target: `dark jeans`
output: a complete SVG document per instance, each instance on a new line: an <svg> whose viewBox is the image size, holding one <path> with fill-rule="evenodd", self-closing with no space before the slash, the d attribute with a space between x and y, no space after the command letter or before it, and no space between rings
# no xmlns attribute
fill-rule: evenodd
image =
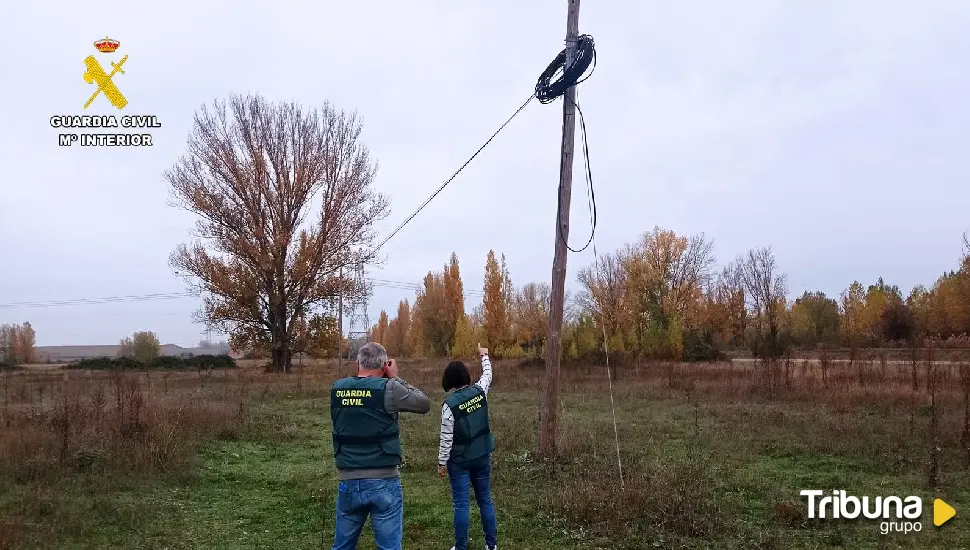
<svg viewBox="0 0 970 550"><path fill-rule="evenodd" d="M336 520L335 539L331 550L356 550L359 536L369 514L378 550L401 550L403 534L403 493L399 477L384 479L365 479L340 481L336 504Z"/></svg>
<svg viewBox="0 0 970 550"><path fill-rule="evenodd" d="M490 547L494 547L497 543L497 520L490 492L490 455L486 455L478 459L458 464L450 461L447 466L452 490L454 513L455 550L466 550L468 541L470 500L469 489L470 484L474 488L475 496L479 508L486 544Z"/></svg>

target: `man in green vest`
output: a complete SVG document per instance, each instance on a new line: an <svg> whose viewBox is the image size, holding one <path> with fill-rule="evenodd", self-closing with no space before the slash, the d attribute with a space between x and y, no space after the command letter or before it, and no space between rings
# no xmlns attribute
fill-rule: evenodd
<svg viewBox="0 0 970 550"><path fill-rule="evenodd" d="M379 343L367 343L358 351L358 375L337 380L331 388L331 408L333 451L340 481L337 498L335 538L332 550L355 550L365 520L370 516L378 550L401 550L403 535L403 497L398 467L401 463L401 451L398 426L398 412L425 414L430 411L430 401L423 392L399 378L396 362L388 359L386 351Z"/></svg>

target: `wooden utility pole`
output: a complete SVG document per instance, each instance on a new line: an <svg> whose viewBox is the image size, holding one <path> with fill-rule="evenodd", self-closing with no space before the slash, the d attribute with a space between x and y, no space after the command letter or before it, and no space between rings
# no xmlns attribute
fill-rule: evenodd
<svg viewBox="0 0 970 550"><path fill-rule="evenodd" d="M566 90L563 105L563 118L559 202L555 230L555 252L552 272L551 299L545 362L545 375L540 434L540 453L547 458L557 455L557 432L560 391L559 379L562 346L561 331L563 320L566 269L572 177L575 124L575 85ZM570 66L576 58L580 0L567 0L566 67Z"/></svg>
<svg viewBox="0 0 970 550"><path fill-rule="evenodd" d="M344 286L343 277L343 270L341 266L339 271L340 285L338 308L338 375L343 376L342 365L343 360L342 355L343 333L343 308L344 294L343 290Z"/></svg>

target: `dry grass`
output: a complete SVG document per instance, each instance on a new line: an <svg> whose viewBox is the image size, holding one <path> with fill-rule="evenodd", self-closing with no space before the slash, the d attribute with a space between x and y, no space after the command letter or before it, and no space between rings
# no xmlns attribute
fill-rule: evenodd
<svg viewBox="0 0 970 550"><path fill-rule="evenodd" d="M96 469L113 473L140 473L165 472L182 465L198 441L206 437L228 434L243 421L248 413L246 401L239 394L218 396L218 392L204 392L203 388L189 389L184 379L130 374L99 374L65 371L55 375L23 371L3 376L2 424L5 428L0 434L0 455L5 459L0 465L0 474L27 481L46 476L61 476L68 472Z"/></svg>
<svg viewBox="0 0 970 550"><path fill-rule="evenodd" d="M846 473L845 465L867 468L866 475L900 480L930 492L961 488L970 466L970 362L960 357L938 365L931 353L905 363L868 358L849 362L794 360L771 363L701 364L659 363L621 369L613 384L625 485L620 489L605 369L590 365L564 369L560 457L549 463L534 456L542 371L540 365L497 362L492 424L501 442L495 465L496 487L528 487L515 495L524 510L537 505L552 517L562 518L590 544L606 544L621 540L655 541L658 533L669 540L758 540L751 545L770 549L786 539L777 529L804 530L803 505L783 477L805 470L808 484L841 483L868 486L874 479ZM268 421L264 406L273 402L311 403L324 415L329 386L339 375L333 362L314 363L289 375L266 373L258 363L243 362L243 368L210 373L103 373L30 369L0 373L0 486L19 487L23 500L0 507L0 541L26 540L38 518L78 523L76 504L58 497L57 488L68 479L107 484L149 480L185 472L201 442L245 437L283 441L301 437L302 429L296 420L275 417ZM408 457L432 455L437 443L436 423L408 418L405 427ZM438 400L441 362L404 361L400 369L407 379Z"/></svg>

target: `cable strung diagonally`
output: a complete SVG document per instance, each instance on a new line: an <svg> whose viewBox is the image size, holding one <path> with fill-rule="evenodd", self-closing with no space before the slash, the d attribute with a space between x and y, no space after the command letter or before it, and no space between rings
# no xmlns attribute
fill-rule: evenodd
<svg viewBox="0 0 970 550"><path fill-rule="evenodd" d="M374 255L409 223L467 167L494 139L533 99L538 99L540 103L547 104L564 95L567 89L584 81L590 77L595 69L596 57L595 46L592 36L582 35L577 38L577 51L574 61L569 67L565 67L566 49L562 50L543 72L538 79L534 92L459 168L412 213L375 247L370 256ZM592 190L592 184L585 124L582 113L576 104L580 115L581 129L583 138L587 180L590 198L592 231L589 241L580 249L567 248L574 252L580 252L586 249L592 240L592 232L595 232L596 218L595 196ZM592 65L592 71L583 76Z"/></svg>
<svg viewBox="0 0 970 550"><path fill-rule="evenodd" d="M595 71L596 55L594 41L588 34L577 37L577 51L574 63L565 68L566 50L562 50L539 77L535 90L489 138L433 193L412 213L373 249L372 256L411 221L487 147L508 124L535 98L545 105L564 95L567 89L588 79L592 72L583 76L591 66ZM193 292L164 293L130 296L117 296L29 302L0 303L0 309L44 307L162 300L195 297ZM585 121L579 105L574 103L579 113L585 161L585 170L593 231L587 244L581 249L568 248L575 253L586 249L592 240L596 225L596 209L589 158ZM377 286L412 288L421 286L414 283L400 283L376 279L372 282ZM466 294L478 295L481 291L466 291Z"/></svg>
<svg viewBox="0 0 970 550"><path fill-rule="evenodd" d="M385 238L378 245L371 254L375 254L381 248L405 226L413 219L449 184L453 181L461 171L471 163L486 146L490 144L493 139L531 102L534 96L530 95L529 97L470 157L433 193L410 215Z"/></svg>

